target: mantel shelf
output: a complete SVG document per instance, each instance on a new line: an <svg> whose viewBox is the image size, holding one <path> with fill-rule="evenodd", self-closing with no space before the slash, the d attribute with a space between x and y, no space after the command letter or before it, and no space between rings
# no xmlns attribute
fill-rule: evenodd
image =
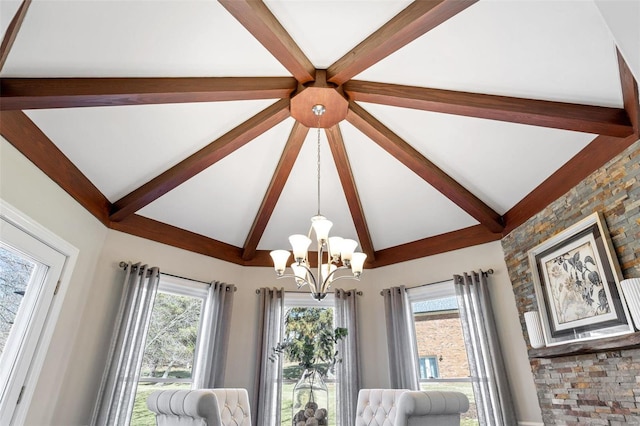
<svg viewBox="0 0 640 426"><path fill-rule="evenodd" d="M574 355L589 354L603 351L629 349L632 348L640 348L640 332L636 332L623 335L605 338L575 342L555 346L551 346L537 349L530 349L528 352L529 358L549 358Z"/></svg>

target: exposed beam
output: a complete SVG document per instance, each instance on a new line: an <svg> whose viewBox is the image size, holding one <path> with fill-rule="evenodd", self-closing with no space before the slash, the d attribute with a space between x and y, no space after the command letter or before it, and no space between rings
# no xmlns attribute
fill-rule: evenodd
<svg viewBox="0 0 640 426"><path fill-rule="evenodd" d="M200 102L287 98L297 87L297 81L290 77L220 77L198 78L6 78L0 79L0 110L85 107L127 105Z"/></svg>
<svg viewBox="0 0 640 426"><path fill-rule="evenodd" d="M309 128L297 122L295 122L278 164L254 221L246 239L242 256L242 260L250 260L255 256L257 247L271 216L301 149L309 130Z"/></svg>
<svg viewBox="0 0 640 426"><path fill-rule="evenodd" d="M347 117L348 121L402 163L474 218L493 232L501 232L503 228L501 217L487 205L430 161L415 149L376 119L360 106L352 102Z"/></svg>
<svg viewBox="0 0 640 426"><path fill-rule="evenodd" d="M628 116L633 128L633 132L637 135L640 135L640 102L638 88L638 84L625 61L618 49L617 51L618 61L623 99L624 108Z"/></svg>
<svg viewBox="0 0 640 426"><path fill-rule="evenodd" d="M223 7L235 17L300 83L308 82L315 80L315 67L263 2L259 0L219 0Z"/></svg>
<svg viewBox="0 0 640 426"><path fill-rule="evenodd" d="M5 35L0 46L0 72L4 66L14 42L31 3L31 0L24 0L16 12L5 33Z"/></svg>
<svg viewBox="0 0 640 426"><path fill-rule="evenodd" d="M133 214L118 222L112 222L109 228L133 235L172 246L237 264L242 264L241 253L241 249L231 245L179 228L138 215Z"/></svg>
<svg viewBox="0 0 640 426"><path fill-rule="evenodd" d="M328 68L328 81L339 85L343 84L367 68L393 53L465 9L475 3L478 0L416 0L397 15Z"/></svg>
<svg viewBox="0 0 640 426"><path fill-rule="evenodd" d="M376 254L376 261L366 266L371 267L380 267L420 258L477 245L499 240L503 237L501 233L493 233L484 226L480 225L462 229L393 247L377 251Z"/></svg>
<svg viewBox="0 0 640 426"><path fill-rule="evenodd" d="M71 196L81 205L105 225L109 222L108 216L110 203L107 199L83 174L22 111L7 111L2 113L0 121L0 134L37 167Z"/></svg>
<svg viewBox="0 0 640 426"><path fill-rule="evenodd" d="M504 234L506 235L548 206L595 171L638 140L638 136L632 135L625 138L615 138L607 136L598 136L589 144L512 208L504 216L505 225Z"/></svg>
<svg viewBox="0 0 640 426"><path fill-rule="evenodd" d="M351 101L360 101L458 115L517 123L619 137L625 137L633 133L634 129L625 109L536 100L463 92L362 81L349 81L343 87Z"/></svg>
<svg viewBox="0 0 640 426"><path fill-rule="evenodd" d="M375 254L373 244L370 235L352 171L342 136L338 124L325 130L329 144L342 186L358 236L362 251L367 255L367 260L371 262L375 261Z"/></svg>
<svg viewBox="0 0 640 426"><path fill-rule="evenodd" d="M132 214L188 180L233 152L282 121L289 116L289 99L282 99L254 116L211 143L161 174L116 202L113 206L110 218L114 221L119 221Z"/></svg>

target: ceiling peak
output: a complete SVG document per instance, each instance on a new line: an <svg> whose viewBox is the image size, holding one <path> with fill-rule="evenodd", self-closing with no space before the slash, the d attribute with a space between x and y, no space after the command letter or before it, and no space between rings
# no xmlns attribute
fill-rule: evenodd
<svg viewBox="0 0 640 426"><path fill-rule="evenodd" d="M291 116L306 127L315 128L330 128L346 118L349 104L341 87L326 81L326 70L316 70L316 77L314 81L309 83L299 85L297 92L292 97L290 106ZM314 112L312 108L316 105L323 105L325 108L325 113L318 117Z"/></svg>

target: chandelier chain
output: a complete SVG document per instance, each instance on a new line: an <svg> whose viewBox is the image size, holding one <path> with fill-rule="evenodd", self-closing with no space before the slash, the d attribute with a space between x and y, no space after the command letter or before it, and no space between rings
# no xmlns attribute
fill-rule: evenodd
<svg viewBox="0 0 640 426"><path fill-rule="evenodd" d="M320 149L320 115L318 115L317 139L317 203L318 209L317 213L320 217L320 197L320 169L321 166L320 161L320 154L321 156Z"/></svg>

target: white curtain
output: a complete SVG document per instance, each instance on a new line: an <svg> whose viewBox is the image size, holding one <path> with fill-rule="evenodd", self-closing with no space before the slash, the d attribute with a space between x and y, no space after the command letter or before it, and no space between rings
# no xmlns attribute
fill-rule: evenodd
<svg viewBox="0 0 640 426"><path fill-rule="evenodd" d="M382 290L384 300L389 358L390 383L392 389L402 389L419 390L419 380L417 350L417 345L415 335L415 328L412 316L412 311L405 286L400 286Z"/></svg>
<svg viewBox="0 0 640 426"><path fill-rule="evenodd" d="M146 265L134 264L129 263L126 267L123 292L107 362L107 368L103 377L92 424L101 425L129 425L131 415L144 352L144 346L146 338L159 281L160 273L157 267L150 268Z"/></svg>
<svg viewBox="0 0 640 426"><path fill-rule="evenodd" d="M494 316L489 295L486 273L481 273L472 272L468 274L454 276L454 280L460 314L461 325L467 348L470 372L472 378L480 426L509 426L517 424L505 368L495 325Z"/></svg>
<svg viewBox="0 0 640 426"><path fill-rule="evenodd" d="M355 420L358 392L360 388L360 380L358 342L357 309L357 293L355 289L349 290L335 289L335 326L347 328L348 333L346 337L338 342L337 349L341 362L336 364L337 392L337 426L352 426Z"/></svg>
<svg viewBox="0 0 640 426"><path fill-rule="evenodd" d="M252 424L263 426L280 426L281 422L280 409L281 392L280 383L282 368L282 361L280 356L273 361L269 359L273 348L282 340L284 331L284 292L283 288L277 289L262 288L258 290L259 296L259 311L258 338L255 365L257 365L255 376L256 379L252 405Z"/></svg>
<svg viewBox="0 0 640 426"><path fill-rule="evenodd" d="M234 285L213 281L210 286L204 306L203 316L201 321L202 327L196 355L197 360L195 365L193 389L219 388L223 387L227 352L230 330L230 325L235 289Z"/></svg>

